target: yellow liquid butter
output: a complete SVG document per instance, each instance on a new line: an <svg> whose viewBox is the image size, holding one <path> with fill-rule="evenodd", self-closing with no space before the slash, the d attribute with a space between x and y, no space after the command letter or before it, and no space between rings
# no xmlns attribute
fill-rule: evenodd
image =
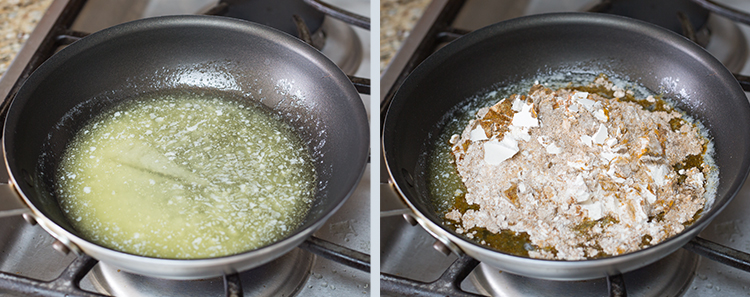
<svg viewBox="0 0 750 297"><path fill-rule="evenodd" d="M103 246L133 254L162 258L188 259L214 257L235 254L268 245L288 235L298 227L309 209L315 190L316 178L309 151L297 134L277 116L255 105L188 92L151 94L124 103L96 118L80 131L66 149L57 174L57 196L64 212L76 230L86 239Z"/></svg>

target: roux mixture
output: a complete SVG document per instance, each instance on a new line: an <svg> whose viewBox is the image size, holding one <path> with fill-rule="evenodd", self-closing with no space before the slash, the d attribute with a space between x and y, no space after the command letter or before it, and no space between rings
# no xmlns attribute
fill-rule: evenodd
<svg viewBox="0 0 750 297"><path fill-rule="evenodd" d="M461 135L454 135L450 140L457 170L466 189L464 207L455 207L444 215L456 227L456 231L485 244L486 233L500 234L506 232L527 236L529 242L523 246L532 258L576 260L628 253L662 241L680 232L697 216L714 194L718 174L711 158L712 145L700 130L700 125L651 95L641 101L633 100L632 93L616 86L602 76L591 85L580 89L568 88L554 90L538 85L533 86L526 96L514 94L492 106L480 109ZM648 104L657 107L654 111L642 107Z"/></svg>
<svg viewBox="0 0 750 297"><path fill-rule="evenodd" d="M238 101L187 92L163 94L152 94L129 101L98 117L79 132L67 148L57 174L57 196L68 219L84 238L100 245L132 254L164 258L192 259L230 255L265 246L287 236L297 228L308 211L315 189L315 173L307 147L293 129L279 117L260 107Z"/></svg>

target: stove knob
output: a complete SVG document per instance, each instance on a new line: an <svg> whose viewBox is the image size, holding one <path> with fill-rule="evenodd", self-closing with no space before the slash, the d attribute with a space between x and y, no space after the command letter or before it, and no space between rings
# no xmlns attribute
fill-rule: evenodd
<svg viewBox="0 0 750 297"><path fill-rule="evenodd" d="M65 244L58 240L56 240L52 245L53 249L59 252L64 255L66 255L70 253L70 250Z"/></svg>

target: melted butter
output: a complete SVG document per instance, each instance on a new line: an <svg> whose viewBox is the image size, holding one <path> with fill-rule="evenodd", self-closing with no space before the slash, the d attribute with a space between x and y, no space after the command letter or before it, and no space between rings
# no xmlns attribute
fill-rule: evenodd
<svg viewBox="0 0 750 297"><path fill-rule="evenodd" d="M85 238L100 245L132 254L163 258L191 259L224 256L259 248L284 238L297 228L308 212L315 189L315 174L307 148L291 126L261 107L233 100L188 92L150 94L124 103L96 118L79 132L67 148L58 171L57 195L64 212L76 230Z"/></svg>
<svg viewBox="0 0 750 297"><path fill-rule="evenodd" d="M444 214L454 208L464 214L468 210L479 210L479 205L469 204L465 201L466 188L459 175L454 164L449 141L451 136L459 132L473 116L472 112L462 113L453 120L445 125L442 132L438 138L438 142L446 145L435 145L429 159L427 182L430 193L439 212ZM525 233L519 233L508 230L503 230L499 233L494 233L482 228L475 227L468 231L473 234L473 240L500 251L520 256L528 257L529 249L539 248L530 244L529 235ZM454 230L460 224L445 218L444 225ZM510 102L506 107L510 109Z"/></svg>
<svg viewBox="0 0 750 297"><path fill-rule="evenodd" d="M484 228L479 227L475 227L467 231L473 235L473 240L482 244L503 252L515 255L529 257L529 251L540 247L530 244L530 237L528 233L524 232L516 232L508 230L502 230L498 233L491 232ZM452 209L456 209L463 213L469 210L479 210L479 206L474 204L468 204L462 195L456 198ZM458 222L446 219L444 224L455 230L457 226L461 226Z"/></svg>
<svg viewBox="0 0 750 297"><path fill-rule="evenodd" d="M672 106L667 101L663 99L663 95L659 95L653 96L655 100L651 102L644 98L642 99L638 99L630 93L625 93L625 95L617 100L624 102L631 102L640 105L644 110L653 111L672 111ZM611 99L615 98L614 94L615 90L609 90L602 86L593 86L589 85L583 86L573 86L571 83L567 88L573 90L597 94L605 98ZM673 130L679 129L679 122L671 123ZM607 75L601 74L597 76L608 80Z"/></svg>
<svg viewBox="0 0 750 297"><path fill-rule="evenodd" d="M479 98L465 106L462 110L458 110L450 120L445 123L439 136L428 157L428 166L427 185L434 203L440 213L445 214L454 208L464 214L467 210L479 210L479 205L469 204L465 201L466 188L457 171L451 151L450 139L452 135L459 134L474 117L476 111L481 107L496 103L500 99L509 95L513 90L505 92L500 92L485 98ZM540 248L531 244L528 233L519 233L508 230L503 230L497 234L482 228L475 227L467 231L473 234L472 240L502 252L527 257L530 249ZM493 129L496 123L509 123L512 118L508 116L511 112L512 100L506 100L490 109L487 117L491 120L482 125L485 131L489 130L493 133L499 133ZM454 231L460 224L445 218L443 224Z"/></svg>
<svg viewBox="0 0 750 297"><path fill-rule="evenodd" d="M687 221L682 224L684 227L688 227L692 225L696 221L702 217L703 213L703 209L700 209L695 213L691 219Z"/></svg>

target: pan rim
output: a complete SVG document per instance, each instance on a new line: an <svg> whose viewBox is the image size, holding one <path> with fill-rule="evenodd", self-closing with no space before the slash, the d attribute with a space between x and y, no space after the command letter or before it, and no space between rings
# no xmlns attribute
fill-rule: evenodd
<svg viewBox="0 0 750 297"><path fill-rule="evenodd" d="M300 226L298 230L279 240L267 245L235 254L209 258L185 259L157 258L132 254L109 248L91 242L67 230L50 219L34 204L19 186L23 181L21 168L8 160L17 145L9 144L15 132L11 130L20 120L18 113L12 111L23 109L28 102L13 99L10 105L3 132L2 150L10 180L21 198L46 231L66 244L73 243L73 251L77 253L82 252L120 267L119 263L130 262L160 266L168 266L175 272L170 275L155 274L154 276L183 279L188 278L200 278L208 276L218 276L229 271L221 271L221 266L242 264L248 266L243 261L252 258L256 258L258 254L279 254L273 257L266 256L263 263L253 262L251 267L245 267L246 270L272 260L294 248L320 228L346 201L354 192L365 172L369 147L369 126L364 106L360 101L359 108L351 111L365 120L356 124L360 131L358 138L349 140L357 145L358 150L350 154L357 157L356 170L357 174L352 176L343 184L347 187L331 206L325 209L326 213ZM39 84L52 72L71 58L80 53L88 51L114 38L141 33L145 30L157 30L190 26L208 27L218 30L230 30L259 37L274 44L283 44L288 48L322 69L339 75L326 78L342 88L340 97L355 103L353 99L360 100L359 94L343 72L338 67L315 48L286 33L264 25L227 17L197 15L180 15L176 16L163 16L137 20L114 26L94 33L68 46L43 63L24 83L15 96L32 91L23 91ZM180 270L190 269L205 264L215 268L213 272L196 275L181 273ZM288 247L282 254L273 251L281 247ZM144 266L138 273L143 273L150 268ZM325 198L316 195L315 199ZM121 267L126 270L132 271L132 269ZM110 262L113 258L118 262ZM297 243L289 246L292 241Z"/></svg>
<svg viewBox="0 0 750 297"><path fill-rule="evenodd" d="M748 175L750 168L750 161L746 156L742 162L742 175L727 184L729 200L720 205L715 205L697 221L678 234L650 247L625 254L596 259L577 260L573 261L537 259L506 254L464 238L427 215L431 212L415 197L403 189L409 185L402 173L398 172L399 168L404 167L395 155L399 153L395 151L395 125L407 100L403 98L408 96L429 71L435 71L443 63L467 50L480 45L488 39L520 29L564 24L608 26L639 33L645 37L661 40L671 44L712 68L723 69L723 75L732 75L724 66L703 49L693 44L683 37L652 24L641 21L619 16L591 13L572 12L574 13L552 13L527 16L505 21L477 30L454 41L434 53L418 66L401 85L395 95L386 113L381 138L381 149L389 176L397 191L425 229L438 228L446 236L474 248L489 251L495 257L510 260L515 263L534 264L542 264L548 267L570 269L573 263L607 264L627 259L639 258L643 255L654 253L658 250L671 249L675 250L680 247L672 248L674 243L684 241L686 234L694 237L719 214L739 191ZM731 91L738 97L746 98L738 83L735 79ZM460 250L464 249L463 245L459 245ZM421 200L432 200L428 197Z"/></svg>

